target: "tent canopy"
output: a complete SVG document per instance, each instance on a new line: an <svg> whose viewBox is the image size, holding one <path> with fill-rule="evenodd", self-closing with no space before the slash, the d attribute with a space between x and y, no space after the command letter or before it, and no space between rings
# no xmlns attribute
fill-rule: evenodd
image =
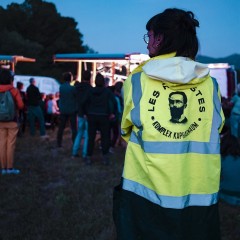
<svg viewBox="0 0 240 240"><path fill-rule="evenodd" d="M0 55L0 61L5 61L3 60L16 63L17 62L35 62L35 59L31 58L23 57L25 56L10 55Z"/></svg>
<svg viewBox="0 0 240 240"><path fill-rule="evenodd" d="M77 74L76 79L81 82L82 65L86 70L87 66L86 63L92 63L92 79L95 79L96 73L101 71L99 69L103 67L109 67L108 72L104 71L100 72L105 76L110 78L110 84L113 84L117 78L121 79L125 79L131 71L133 66L136 66L145 60L149 59L149 56L145 54L135 53L126 53L128 54L120 53L108 54L88 53L67 53L63 54L56 54L52 57L54 62L77 62ZM115 73L118 67L125 66L126 70L126 74L124 76Z"/></svg>
<svg viewBox="0 0 240 240"><path fill-rule="evenodd" d="M18 62L33 62L37 61L33 58L28 58L23 56L13 55L0 55L0 65L7 66L9 66L10 70L14 72L15 70L15 66L17 63Z"/></svg>

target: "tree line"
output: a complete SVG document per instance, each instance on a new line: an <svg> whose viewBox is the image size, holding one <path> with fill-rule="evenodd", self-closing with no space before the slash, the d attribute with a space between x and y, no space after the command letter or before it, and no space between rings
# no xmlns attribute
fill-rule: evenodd
<svg viewBox="0 0 240 240"><path fill-rule="evenodd" d="M39 0L25 0L22 4L12 3L7 6L6 9L0 6L0 55L19 55L36 59L36 63L18 63L16 69L16 74L38 75L49 76L60 79L63 71L76 71L76 66L73 64L60 63L54 64L52 60L53 55L57 53L87 53L95 51L88 46L83 44L83 35L77 28L77 23L74 18L61 16L57 11L55 4Z"/></svg>

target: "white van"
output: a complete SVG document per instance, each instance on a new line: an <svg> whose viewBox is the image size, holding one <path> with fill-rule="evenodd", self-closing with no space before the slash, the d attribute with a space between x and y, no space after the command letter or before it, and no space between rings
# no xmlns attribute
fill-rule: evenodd
<svg viewBox="0 0 240 240"><path fill-rule="evenodd" d="M210 70L210 75L216 79L219 85L221 96L227 99L231 99L233 95L237 93L237 73L234 68L234 66L232 66L227 63L215 63L213 64L208 64L208 66Z"/></svg>
<svg viewBox="0 0 240 240"><path fill-rule="evenodd" d="M51 93L54 94L57 92L59 92L60 83L55 79L50 77L41 76L37 76L19 75L15 75L14 78L14 87L16 87L17 83L18 82L22 82L24 85L23 91L26 91L27 87L30 85L29 80L30 78L34 78L36 81L36 87L38 87L40 92L42 93L49 94Z"/></svg>

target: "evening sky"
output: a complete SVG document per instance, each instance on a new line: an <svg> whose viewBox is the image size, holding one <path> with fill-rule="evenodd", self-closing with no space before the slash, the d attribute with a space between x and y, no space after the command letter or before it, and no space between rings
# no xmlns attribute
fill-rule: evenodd
<svg viewBox="0 0 240 240"><path fill-rule="evenodd" d="M79 30L83 35L83 39L84 43L94 50L100 53L129 53L133 52L148 53L146 46L143 40L143 36L146 32L146 23L151 17L167 8L177 7L194 12L200 23L200 27L197 31L200 44L199 54L211 57L225 57L235 53L240 54L240 0L120 0L50 0L46 2L51 2L55 4L58 12L65 17L72 17L77 21ZM25 0L0 0L0 6L4 7L13 2L22 4Z"/></svg>

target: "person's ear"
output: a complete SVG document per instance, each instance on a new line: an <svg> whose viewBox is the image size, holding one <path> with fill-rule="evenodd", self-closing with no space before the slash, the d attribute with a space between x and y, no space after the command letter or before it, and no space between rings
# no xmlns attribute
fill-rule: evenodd
<svg viewBox="0 0 240 240"><path fill-rule="evenodd" d="M163 35L162 34L158 34L160 35L156 36L156 41L158 47L162 42L163 40Z"/></svg>

